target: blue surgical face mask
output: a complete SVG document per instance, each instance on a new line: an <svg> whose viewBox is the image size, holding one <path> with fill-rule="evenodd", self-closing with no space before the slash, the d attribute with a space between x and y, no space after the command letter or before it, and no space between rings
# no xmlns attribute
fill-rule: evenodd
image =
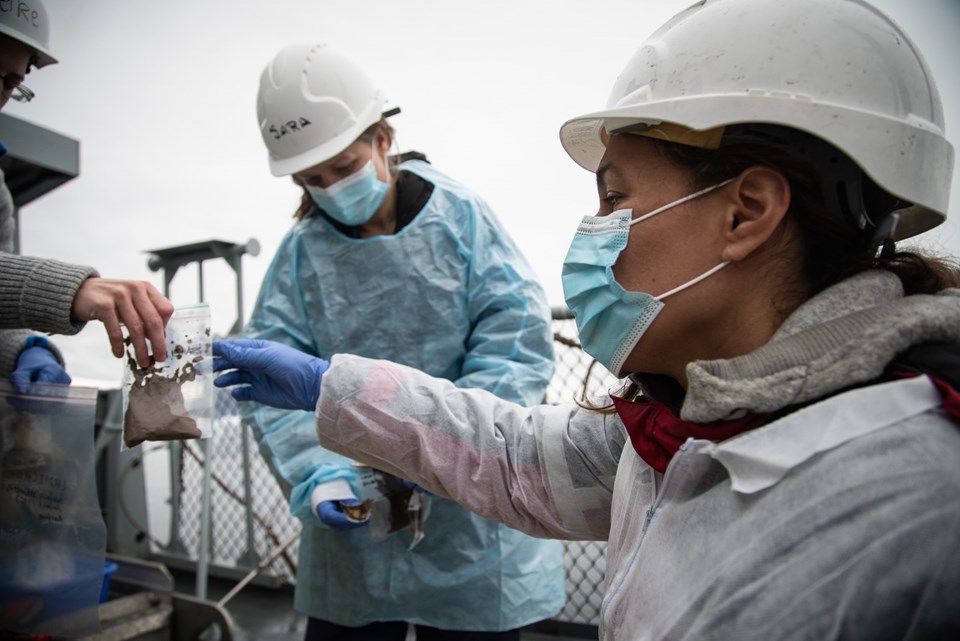
<svg viewBox="0 0 960 641"><path fill-rule="evenodd" d="M379 179L372 159L358 171L338 181L327 188L305 185L315 204L331 217L345 225L354 226L364 224L370 220L384 201L389 190L389 182L383 182Z"/></svg>
<svg viewBox="0 0 960 641"><path fill-rule="evenodd" d="M691 286L717 272L728 263L723 262L697 277L659 296L625 290L615 279L612 267L627 244L632 226L670 209L728 184L730 179L667 204L632 220L633 209L617 210L606 216L585 216L579 226L563 264L562 281L566 304L574 315L583 349L619 378L628 374L621 371L625 361L664 306L662 300Z"/></svg>

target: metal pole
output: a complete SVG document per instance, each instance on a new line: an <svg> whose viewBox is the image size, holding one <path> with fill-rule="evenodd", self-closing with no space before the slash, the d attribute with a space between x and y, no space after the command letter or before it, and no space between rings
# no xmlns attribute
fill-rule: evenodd
<svg viewBox="0 0 960 641"><path fill-rule="evenodd" d="M262 571L267 567L293 543L297 540L300 535L299 530L279 545L261 562L253 569L225 595L218 601L218 605L222 607L244 588L251 581Z"/></svg>
<svg viewBox="0 0 960 641"><path fill-rule="evenodd" d="M225 258L231 268L235 271L236 277L236 288L237 316L236 320L230 331L230 335L238 335L242 332L243 324L243 304L242 281L242 267L241 254L238 253Z"/></svg>
<svg viewBox="0 0 960 641"><path fill-rule="evenodd" d="M167 551L187 557L187 552L180 537L180 524L181 480L181 475L183 458L182 445L181 441L171 441L169 445L170 464L171 514L168 542L166 546Z"/></svg>
<svg viewBox="0 0 960 641"><path fill-rule="evenodd" d="M164 296L169 299L170 291L170 284L172 280L179 268L179 265L173 265L171 266L164 266Z"/></svg>
<svg viewBox="0 0 960 641"><path fill-rule="evenodd" d="M203 263L202 259L197 261L198 267L199 291L199 302L205 302L204 294L203 271Z"/></svg>
<svg viewBox="0 0 960 641"><path fill-rule="evenodd" d="M201 509L201 526L198 547L198 557L196 579L196 596L201 599L206 599L207 595L208 570L210 562L211 522L210 516L211 510L211 463L209 443L210 438L200 439L200 446L203 453L203 465Z"/></svg>
<svg viewBox="0 0 960 641"><path fill-rule="evenodd" d="M180 538L180 489L183 484L180 477L180 472L183 467L183 444L179 441L170 441L170 532L167 538L167 551L187 557L187 550Z"/></svg>
<svg viewBox="0 0 960 641"><path fill-rule="evenodd" d="M171 515L166 551L184 556L188 555L180 537L180 501L182 460L182 444L178 441L171 441L168 448L170 458L169 462L170 470L170 493ZM178 269L176 265L168 269L165 265L164 270L164 296L169 298L170 284Z"/></svg>
<svg viewBox="0 0 960 641"><path fill-rule="evenodd" d="M237 288L236 289L237 310L236 331L238 334L242 331L243 323L243 303L242 280L242 264L239 255L236 260L236 268L235 266Z"/></svg>
<svg viewBox="0 0 960 641"><path fill-rule="evenodd" d="M240 433L243 474L244 503L246 535L246 549L237 560L238 564L254 568L260 559L255 549L254 530L253 502L249 446L247 436L249 428L247 425L241 425Z"/></svg>

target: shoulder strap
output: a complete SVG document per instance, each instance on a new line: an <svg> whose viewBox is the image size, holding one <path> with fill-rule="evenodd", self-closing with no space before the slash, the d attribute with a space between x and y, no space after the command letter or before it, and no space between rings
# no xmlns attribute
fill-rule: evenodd
<svg viewBox="0 0 960 641"><path fill-rule="evenodd" d="M888 372L899 371L906 373L925 374L937 377L949 383L952 387L960 389L960 343L946 342L930 342L914 346L897 355L887 368Z"/></svg>
<svg viewBox="0 0 960 641"><path fill-rule="evenodd" d="M887 367L886 374L888 378L899 378L920 375L926 375L932 380L943 396L943 406L956 423L960 423L960 343L948 342L929 342L914 346L897 355Z"/></svg>

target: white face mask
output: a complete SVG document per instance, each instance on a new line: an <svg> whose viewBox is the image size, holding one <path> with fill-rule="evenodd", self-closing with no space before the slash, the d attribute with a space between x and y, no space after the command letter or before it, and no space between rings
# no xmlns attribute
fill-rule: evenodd
<svg viewBox="0 0 960 641"><path fill-rule="evenodd" d="M621 371L625 361L664 306L663 299L686 289L714 274L729 263L722 262L699 276L665 293L656 296L643 292L626 291L615 279L612 268L628 241L631 227L656 215L729 184L733 178L681 198L631 220L633 209L616 210L607 216L584 216L573 240L563 265L562 280L566 303L576 319L580 341L584 351L591 355L616 376L621 377L630 373Z"/></svg>

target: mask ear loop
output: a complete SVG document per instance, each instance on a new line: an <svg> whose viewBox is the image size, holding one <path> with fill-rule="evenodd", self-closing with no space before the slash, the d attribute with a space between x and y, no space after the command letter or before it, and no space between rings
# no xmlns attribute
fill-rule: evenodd
<svg viewBox="0 0 960 641"><path fill-rule="evenodd" d="M737 177L732 177L714 185L698 191L675 201L667 204L631 221L630 225L634 224L699 197L719 189L733 182ZM711 276L729 264L729 261L724 261L695 278L658 296L652 297L659 302L672 295L690 287Z"/></svg>
<svg viewBox="0 0 960 641"><path fill-rule="evenodd" d="M657 300L662 302L665 298L684 290L702 281L716 273L729 264L729 261L724 261L697 277L665 293L654 297Z"/></svg>
<svg viewBox="0 0 960 641"><path fill-rule="evenodd" d="M734 181L736 177L733 177L711 186L698 191L666 204L637 218L630 221L631 226L670 209L690 201L723 187Z"/></svg>

